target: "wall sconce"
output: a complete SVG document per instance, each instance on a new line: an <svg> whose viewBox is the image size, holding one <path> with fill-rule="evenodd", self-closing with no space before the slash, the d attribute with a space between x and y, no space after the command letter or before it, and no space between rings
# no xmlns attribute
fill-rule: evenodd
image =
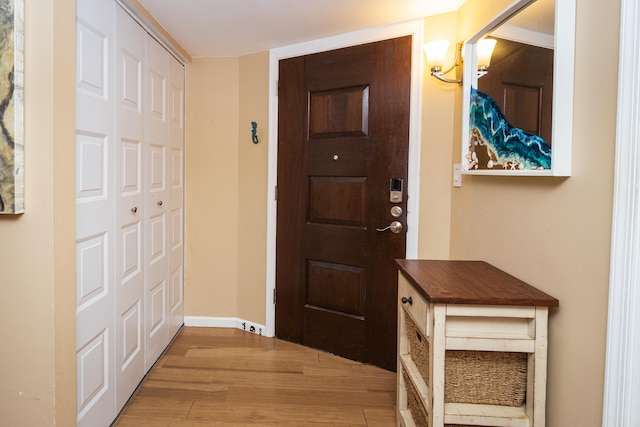
<svg viewBox="0 0 640 427"><path fill-rule="evenodd" d="M487 38L479 40L476 44L477 56L478 78L488 73L488 68L490 64L492 54L496 44L496 39L485 39Z"/></svg>
<svg viewBox="0 0 640 427"><path fill-rule="evenodd" d="M456 80L443 77L463 62L462 53L462 43L456 44L456 51L453 65L443 72L444 62L449 45L449 41L445 40L436 40L425 44L424 49L427 62L430 66L432 76L444 82L462 84L462 80ZM487 74L490 63L492 53L496 43L496 39L483 39L476 42L478 63L478 78Z"/></svg>
<svg viewBox="0 0 640 427"><path fill-rule="evenodd" d="M454 62L451 67L444 71L443 70L446 55L450 42L447 40L437 40L426 43L424 46L424 50L427 62L430 66L432 76L446 83L456 83L461 84L463 80L455 80L444 77L444 75L448 73L461 63L461 45L457 43Z"/></svg>

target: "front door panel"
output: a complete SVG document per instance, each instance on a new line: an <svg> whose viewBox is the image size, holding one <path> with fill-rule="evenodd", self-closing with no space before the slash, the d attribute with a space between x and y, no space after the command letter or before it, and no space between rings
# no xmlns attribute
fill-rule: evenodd
<svg viewBox="0 0 640 427"><path fill-rule="evenodd" d="M394 219L406 224L406 200L390 202L390 179L407 180L411 37L385 41L280 61L279 105L277 250L276 260L276 336L390 369L395 370L396 271L393 259L405 257L405 229L397 234L384 229ZM404 213L394 218L390 212L394 206Z"/></svg>

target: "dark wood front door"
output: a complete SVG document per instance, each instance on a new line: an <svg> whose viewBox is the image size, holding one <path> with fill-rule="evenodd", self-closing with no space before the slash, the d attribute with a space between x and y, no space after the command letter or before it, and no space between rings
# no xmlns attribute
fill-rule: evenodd
<svg viewBox="0 0 640 427"><path fill-rule="evenodd" d="M405 257L406 235L406 200L409 128L411 37L395 39L283 60L279 63L278 187L276 269L276 336L285 339L392 370L396 368L397 271L393 259ZM403 184L402 201L390 202L390 180L401 180ZM399 233L377 230L388 226L393 221L399 221L404 227ZM398 218L391 215L394 206L402 210Z"/></svg>
<svg viewBox="0 0 640 427"><path fill-rule="evenodd" d="M532 134L539 135L551 146L552 124L553 64L554 50L498 38L493 54L488 74L478 79L478 89L491 96L496 102L511 125Z"/></svg>

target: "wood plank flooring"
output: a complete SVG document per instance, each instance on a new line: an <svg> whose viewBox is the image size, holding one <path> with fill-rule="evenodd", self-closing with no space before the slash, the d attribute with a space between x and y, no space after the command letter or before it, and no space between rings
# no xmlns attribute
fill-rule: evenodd
<svg viewBox="0 0 640 427"><path fill-rule="evenodd" d="M179 335L154 368L114 425L120 427L284 426L310 427L315 426L395 426L395 406L396 378L395 373L355 362L303 346L234 329L186 327Z"/></svg>

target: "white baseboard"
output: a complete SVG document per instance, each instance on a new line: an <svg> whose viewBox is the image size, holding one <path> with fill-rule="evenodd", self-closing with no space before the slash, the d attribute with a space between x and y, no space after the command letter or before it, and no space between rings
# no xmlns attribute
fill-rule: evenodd
<svg viewBox="0 0 640 427"><path fill-rule="evenodd" d="M188 327L205 327L228 328L234 328L266 336L266 326L238 318L221 317L189 316L184 316L184 325Z"/></svg>

